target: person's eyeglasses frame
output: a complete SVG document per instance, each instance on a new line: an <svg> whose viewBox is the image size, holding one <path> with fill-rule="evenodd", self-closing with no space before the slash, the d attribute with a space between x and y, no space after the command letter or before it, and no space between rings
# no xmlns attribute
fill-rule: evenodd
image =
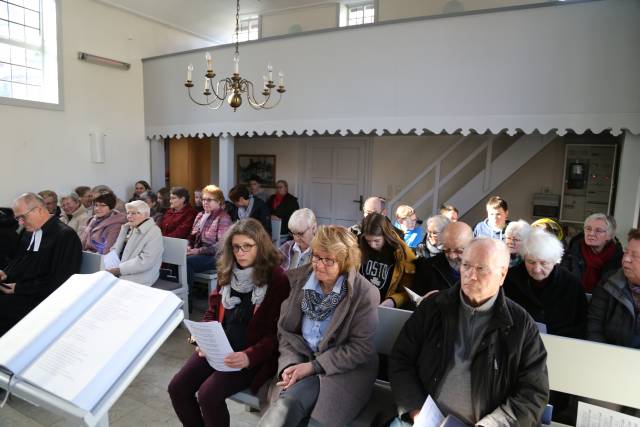
<svg viewBox="0 0 640 427"><path fill-rule="evenodd" d="M289 234L292 238L299 237L297 238L302 238L304 235L311 227L307 227L304 231L300 232L296 232L290 231Z"/></svg>
<svg viewBox="0 0 640 427"><path fill-rule="evenodd" d="M257 244L244 244L242 245L231 245L231 248L234 253L240 253L238 252L246 253L250 252L253 248L257 246Z"/></svg>
<svg viewBox="0 0 640 427"><path fill-rule="evenodd" d="M40 206L34 206L26 211L25 213L19 215L15 215L14 218L18 221L25 221L26 217L34 210Z"/></svg>
<svg viewBox="0 0 640 427"><path fill-rule="evenodd" d="M331 267L335 265L337 262L337 260L329 258L325 258L319 257L315 255L312 255L311 259L311 263L314 264L318 264L316 263L322 262L323 265L327 267Z"/></svg>

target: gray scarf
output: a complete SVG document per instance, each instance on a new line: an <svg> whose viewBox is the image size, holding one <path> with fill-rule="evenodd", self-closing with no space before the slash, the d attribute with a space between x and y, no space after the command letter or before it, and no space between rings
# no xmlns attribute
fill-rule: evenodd
<svg viewBox="0 0 640 427"><path fill-rule="evenodd" d="M231 295L231 291L232 289L240 293L245 293L252 292L251 300L253 305L257 305L261 304L267 291L268 285L260 286L256 286L253 279L253 274L254 268L250 267L242 269L236 266L233 270L230 284L226 285L221 288L222 303L225 309L232 309L241 302L240 298Z"/></svg>
<svg viewBox="0 0 640 427"><path fill-rule="evenodd" d="M249 216L252 210L254 202L254 197L250 195L249 199L249 203L247 207L242 207L238 208L238 218L240 219L244 219L249 218Z"/></svg>

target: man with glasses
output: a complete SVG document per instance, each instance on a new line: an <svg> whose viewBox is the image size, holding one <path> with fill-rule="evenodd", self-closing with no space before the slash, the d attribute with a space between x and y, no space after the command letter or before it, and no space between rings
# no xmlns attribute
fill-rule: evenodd
<svg viewBox="0 0 640 427"><path fill-rule="evenodd" d="M489 238L479 238L469 244L462 255L460 283L426 299L404 325L392 350L389 361L391 386L399 413L405 421L415 420L425 400L430 396L445 416L455 416L466 425L483 426L535 426L540 424L540 419L549 397L549 389L545 349L534 321L524 309L504 296L501 288L508 270L509 250L502 241Z"/></svg>
<svg viewBox="0 0 640 427"><path fill-rule="evenodd" d="M454 223L449 223L444 229L441 236L442 248L442 252L430 258L418 258L415 262L416 270L412 289L420 295L425 295L430 292L448 289L454 286L460 279L460 265L463 252L473 238L473 233L470 226L463 222L459 221Z"/></svg>
<svg viewBox="0 0 640 427"><path fill-rule="evenodd" d="M291 270L300 267L309 263L311 258L311 250L310 248L311 242L316 234L317 228L317 224L316 217L312 210L304 208L295 211L290 217L288 225L292 239L282 244L279 249L283 259L280 267L286 270Z"/></svg>
<svg viewBox="0 0 640 427"><path fill-rule="evenodd" d="M20 243L15 255L5 269L0 271L0 337L72 275L79 272L82 258L82 248L79 238L74 230L59 221L58 217L50 215L42 198L34 193L25 193L15 200L12 207L16 219L25 227L20 236Z"/></svg>

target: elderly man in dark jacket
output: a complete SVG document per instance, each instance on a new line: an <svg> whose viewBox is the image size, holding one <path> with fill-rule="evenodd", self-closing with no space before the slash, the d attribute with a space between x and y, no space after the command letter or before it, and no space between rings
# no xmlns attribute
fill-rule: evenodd
<svg viewBox="0 0 640 427"><path fill-rule="evenodd" d="M549 396L545 349L534 321L522 308L505 297L500 288L506 275L509 263L509 250L502 241L483 238L473 241L464 252L461 265L461 282L452 288L439 292L423 301L401 331L390 356L390 377L393 394L401 416L415 419L428 396L432 397L444 415L453 415L465 423L478 426L537 426Z"/></svg>
<svg viewBox="0 0 640 427"><path fill-rule="evenodd" d="M41 197L32 193L27 193L17 198L13 205L14 215L24 226L17 252L6 267L0 271L0 337L54 291L72 275L79 272L82 258L82 247L78 236L74 230L59 221L58 217L50 215Z"/></svg>

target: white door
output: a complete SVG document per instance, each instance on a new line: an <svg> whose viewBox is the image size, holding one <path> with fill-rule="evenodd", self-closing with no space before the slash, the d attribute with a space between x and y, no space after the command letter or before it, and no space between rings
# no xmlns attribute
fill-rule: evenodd
<svg viewBox="0 0 640 427"><path fill-rule="evenodd" d="M367 189L369 157L371 151L369 147L370 139L361 137L323 137L321 138L312 138L307 145L305 184L305 203L316 215L319 224L332 224L350 226L361 221L361 199L366 198L365 191Z"/></svg>

